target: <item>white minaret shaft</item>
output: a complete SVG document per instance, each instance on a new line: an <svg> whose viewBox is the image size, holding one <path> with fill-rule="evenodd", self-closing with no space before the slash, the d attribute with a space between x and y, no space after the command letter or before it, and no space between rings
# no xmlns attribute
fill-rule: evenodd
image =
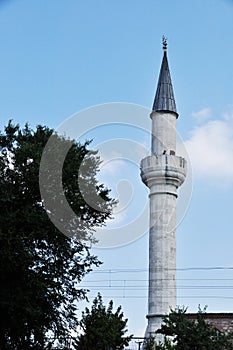
<svg viewBox="0 0 233 350"><path fill-rule="evenodd" d="M141 165L141 174L142 180L149 189L150 211L149 248L149 280L148 303L148 324L146 332L146 336L153 335L156 330L161 326L162 317L169 312L170 308L176 308L176 210L177 188L184 182L186 174L186 163L185 159L176 155L176 121L178 117L167 59L166 41L164 38L164 54L155 98L151 115L152 123L152 134L151 155L142 160Z"/></svg>

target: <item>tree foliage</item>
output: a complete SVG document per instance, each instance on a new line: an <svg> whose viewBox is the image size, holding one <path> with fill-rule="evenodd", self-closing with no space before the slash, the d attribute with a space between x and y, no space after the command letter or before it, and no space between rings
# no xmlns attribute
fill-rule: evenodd
<svg viewBox="0 0 233 350"><path fill-rule="evenodd" d="M147 338L146 338L143 343L143 349L146 350L173 350L177 349L176 347L169 338L165 336L163 342L159 341L156 341L156 337L155 336L151 336Z"/></svg>
<svg viewBox="0 0 233 350"><path fill-rule="evenodd" d="M103 225L106 219L110 217L110 212L114 202L109 196L109 191L97 182L96 175L99 169L100 159L92 152L88 152L88 141L83 145L78 144L57 135L49 128L38 125L34 131L27 125L22 129L10 121L4 132L0 133L0 203L1 210L0 225L0 350L13 349L17 350L26 349L43 349L48 342L47 334L60 339L61 343L77 327L76 306L77 301L86 297L86 291L80 288L78 284L85 274L100 263L96 256L91 255L86 239L92 237L93 228ZM62 234L53 224L49 218L40 194L39 181L39 172L41 156L49 137L55 138L53 144L60 146L54 151L54 158L49 160L51 167L59 158L61 148L68 147L69 151L65 159L62 172L62 186L67 200L75 214L72 218L64 216L63 222L67 235ZM63 213L57 212L57 203L62 200L55 180L51 175L49 169L45 167L44 172L45 179L49 185L48 196L52 198L50 215L61 217ZM78 180L80 164L84 162L86 165L81 172L83 183L93 191L97 199L100 198L98 206L94 208L84 200Z"/></svg>
<svg viewBox="0 0 233 350"><path fill-rule="evenodd" d="M170 314L164 317L163 322L161 329L156 332L162 334L163 334L165 338L165 343L156 346L156 350L166 350L170 349L179 350L233 350L232 334L221 332L210 324L204 319L204 313L200 309L197 315L196 320L189 320L186 314L187 308L178 308L175 310L171 310Z"/></svg>
<svg viewBox="0 0 233 350"><path fill-rule="evenodd" d="M110 301L108 307L106 308L103 303L102 298L99 293L94 300L91 309L86 308L85 312L82 313L82 319L80 322L80 326L83 332L83 334L78 337L76 344L76 350L107 350L124 349L124 346L127 346L132 336L125 336L127 323L128 320L123 318L124 316L120 305L114 313L113 310L113 301Z"/></svg>

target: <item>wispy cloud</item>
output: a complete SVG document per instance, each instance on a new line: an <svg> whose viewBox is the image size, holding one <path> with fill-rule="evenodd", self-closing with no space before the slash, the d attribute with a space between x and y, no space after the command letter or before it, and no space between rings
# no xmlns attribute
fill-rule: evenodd
<svg viewBox="0 0 233 350"><path fill-rule="evenodd" d="M114 174L121 172L123 168L124 168L126 164L122 154L118 152L112 151L114 152L109 152L109 154L105 154L101 152L99 152L100 157L102 161L100 169L103 176Z"/></svg>
<svg viewBox="0 0 233 350"><path fill-rule="evenodd" d="M192 112L191 115L198 123L202 123L207 121L207 120L211 118L212 112L210 108L206 107L207 108L204 108L196 112Z"/></svg>
<svg viewBox="0 0 233 350"><path fill-rule="evenodd" d="M214 120L210 120L192 130L190 139L184 142L190 156L193 169L196 176L204 178L208 181L212 181L216 184L221 185L228 183L233 184L233 114L226 114L222 119Z"/></svg>

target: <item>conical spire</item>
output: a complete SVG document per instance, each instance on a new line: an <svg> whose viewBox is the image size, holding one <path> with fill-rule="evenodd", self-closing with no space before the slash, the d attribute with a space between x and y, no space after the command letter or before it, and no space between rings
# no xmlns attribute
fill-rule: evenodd
<svg viewBox="0 0 233 350"><path fill-rule="evenodd" d="M167 41L165 37L163 37L163 46L164 54L162 63L158 82L157 89L153 105L153 111L167 111L176 113L178 117L178 114L176 109L176 105L174 95L171 78L168 64L167 55Z"/></svg>

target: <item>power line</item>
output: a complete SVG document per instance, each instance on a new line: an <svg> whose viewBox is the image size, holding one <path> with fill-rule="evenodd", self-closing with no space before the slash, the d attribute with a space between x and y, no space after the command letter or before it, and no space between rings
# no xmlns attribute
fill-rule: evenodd
<svg viewBox="0 0 233 350"><path fill-rule="evenodd" d="M80 285L83 288L87 288L90 292L89 297L91 298L95 291L102 291L102 295L106 294L105 298L128 299L142 299L147 300L148 296L145 292L149 290L148 281L148 277L149 268L113 268L111 269L103 269L92 272ZM233 296L231 296L233 288L233 276L231 273L233 266L208 266L210 267L201 266L197 267L193 267L177 268L176 271L181 274L184 272L190 272L191 277L187 278L179 276L176 280L178 281L177 291L190 291L191 295L186 294L177 296L177 300L188 299L200 299L204 301L208 299L229 300L233 300ZM205 273L206 271L210 272L213 271L214 275L206 278L202 275L192 278L192 274L197 271ZM161 284L166 280L172 280L169 278L155 279L161 282ZM229 271L230 274L219 277L219 273L223 273ZM175 269L166 269L168 270L175 271ZM163 269L157 270L159 273ZM133 276L136 272L137 276ZM193 295L197 293L199 295ZM220 295L215 295L219 293Z"/></svg>
<svg viewBox="0 0 233 350"><path fill-rule="evenodd" d="M110 285L112 286L106 286L101 285L97 286L89 286L83 285L80 287L85 288L90 288L93 290L97 290L100 288L105 290L109 289L116 290L147 290L150 289L146 286L128 286L124 285L116 286ZM230 290L233 289L233 286L199 286L192 285L188 286L177 286L177 289L219 289L223 290L222 289ZM176 287L169 287L168 285L167 289L176 289Z"/></svg>
<svg viewBox="0 0 233 350"><path fill-rule="evenodd" d="M231 297L225 296L227 297L222 296L208 295L204 296L199 295L195 296L190 295L188 296L177 296L177 299L226 299L233 300L233 297ZM147 299L148 297L147 295L143 296L143 295L107 295L103 295L103 298L107 298L122 299ZM97 296L95 295L89 295L89 298L94 298Z"/></svg>
<svg viewBox="0 0 233 350"><path fill-rule="evenodd" d="M233 278L178 278L175 280L180 281L233 281ZM96 280L86 280L85 282L91 283L104 282L109 282L110 280L108 279L100 279ZM148 279L127 279L127 282L148 282ZM112 282L122 282L126 280L122 278L123 279L111 279L111 283ZM171 280L171 277L170 279L166 278L161 278L163 279L159 279L160 281Z"/></svg>
<svg viewBox="0 0 233 350"><path fill-rule="evenodd" d="M233 270L233 266L226 267L222 266L213 266L211 267L190 267L182 268L168 269L170 268L162 269L155 269L158 271L165 271L163 270L170 271L201 271L220 270ZM149 270L149 268L145 268L141 269L140 268L136 268L126 269L123 268L119 269L104 269L96 271L92 271L92 274L111 273L117 273L128 272L133 273L144 272L148 272Z"/></svg>

